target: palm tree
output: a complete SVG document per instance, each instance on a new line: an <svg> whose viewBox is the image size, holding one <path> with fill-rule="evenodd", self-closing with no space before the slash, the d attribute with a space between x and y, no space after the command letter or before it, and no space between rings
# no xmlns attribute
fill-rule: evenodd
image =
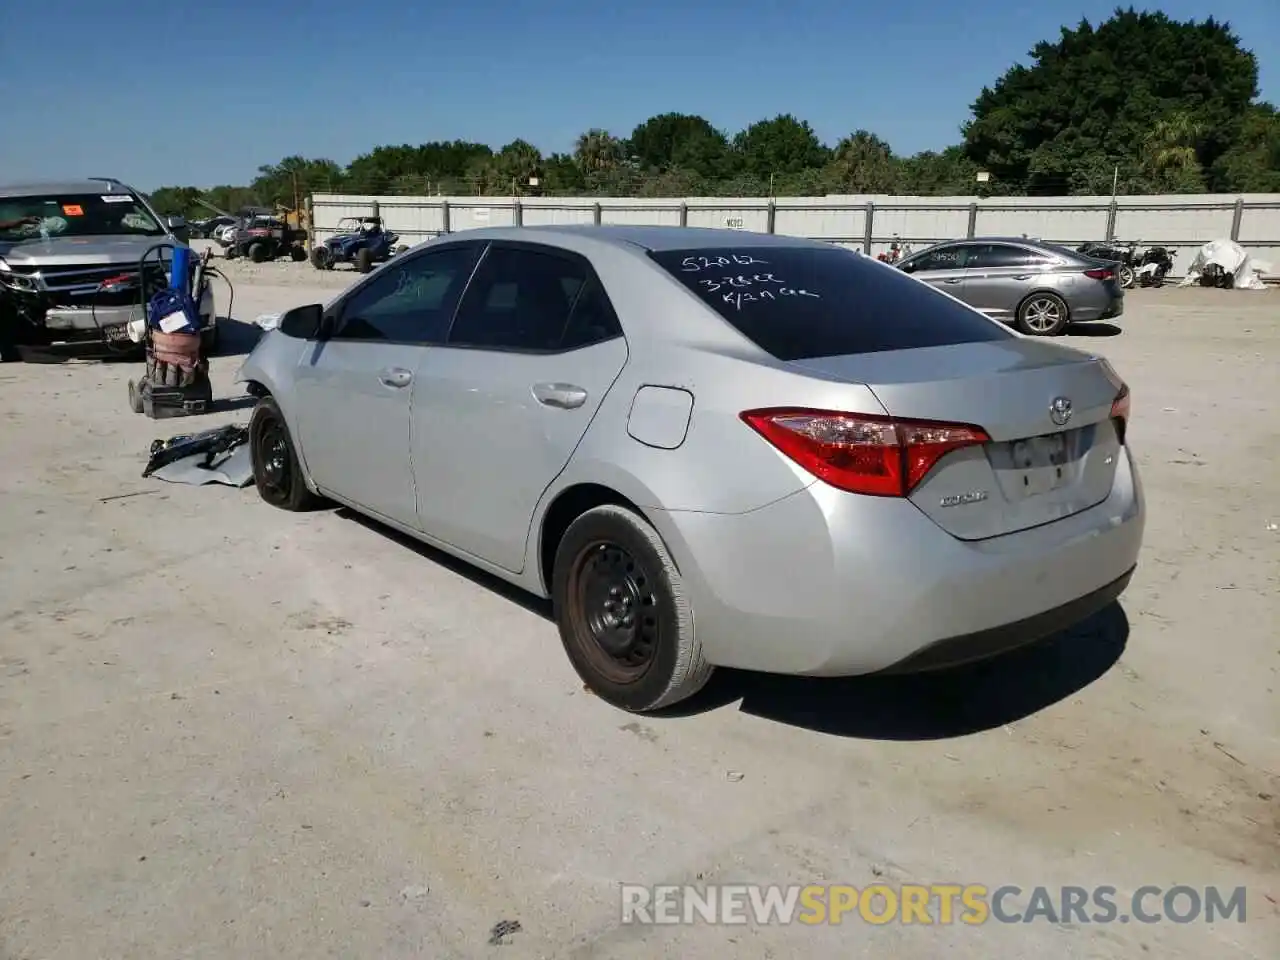
<svg viewBox="0 0 1280 960"><path fill-rule="evenodd" d="M1145 138L1143 146L1143 157L1152 170L1158 172L1169 171L1175 173L1190 171L1199 172L1200 167L1196 148L1205 126L1185 111L1177 111L1167 115L1156 122Z"/></svg>
<svg viewBox="0 0 1280 960"><path fill-rule="evenodd" d="M623 156L622 144L619 139L602 129L594 128L579 136L574 153L575 160L583 171L588 174L602 172L612 169L621 163Z"/></svg>

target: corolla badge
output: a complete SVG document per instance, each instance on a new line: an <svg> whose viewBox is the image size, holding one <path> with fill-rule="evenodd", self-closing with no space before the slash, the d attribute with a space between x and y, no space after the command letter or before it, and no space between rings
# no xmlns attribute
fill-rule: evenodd
<svg viewBox="0 0 1280 960"><path fill-rule="evenodd" d="M1049 406L1050 416L1052 421L1055 425L1062 426L1066 424L1071 418L1073 413L1072 404L1069 398L1060 396L1053 399Z"/></svg>

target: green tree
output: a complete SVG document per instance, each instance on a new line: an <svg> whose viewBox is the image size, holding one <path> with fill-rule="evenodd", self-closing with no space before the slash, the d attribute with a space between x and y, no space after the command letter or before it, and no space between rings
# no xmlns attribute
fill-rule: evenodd
<svg viewBox="0 0 1280 960"><path fill-rule="evenodd" d="M829 181L837 192L853 194L892 194L898 189L901 178L901 165L887 142L866 130L859 130L837 143L829 167Z"/></svg>
<svg viewBox="0 0 1280 960"><path fill-rule="evenodd" d="M517 193L527 193L529 189L529 179L540 178L543 165L543 158L540 151L530 143L522 139L517 139L505 145L494 157L491 175L496 179L487 192L510 195L513 190Z"/></svg>
<svg viewBox="0 0 1280 960"><path fill-rule="evenodd" d="M585 174L589 174L611 169L619 165L624 159L623 145L620 140L602 129L592 128L578 137L575 147L574 158Z"/></svg>
<svg viewBox="0 0 1280 960"><path fill-rule="evenodd" d="M693 172L700 177L713 179L725 175L730 151L728 138L703 117L672 112L653 116L637 126L627 141L627 156L635 158L642 168L663 172L679 168Z"/></svg>
<svg viewBox="0 0 1280 960"><path fill-rule="evenodd" d="M279 205L290 208L301 204L302 199L314 192L334 192L342 189L343 171L339 165L328 159L309 159L298 156L290 156L273 165L259 166L258 175L249 186L262 204L270 206Z"/></svg>
<svg viewBox="0 0 1280 960"><path fill-rule="evenodd" d="M1073 171L1107 166L1107 161L1140 159L1154 119L1181 112L1192 119L1199 129L1193 148L1200 164L1211 165L1229 149L1239 120L1257 94L1257 62L1225 24L1214 20L1178 22L1161 13L1138 12L1120 9L1095 28L1085 19L1074 30L1063 28L1058 42L1043 41L1031 51L1032 65L1011 67L992 87L984 89L972 106L973 118L963 129L967 156L994 174L997 182L1038 194L1071 193Z"/></svg>
<svg viewBox="0 0 1280 960"><path fill-rule="evenodd" d="M788 113L769 119L758 121L737 135L734 141L734 149L741 159L744 171L767 182L770 176L797 174L809 169L822 167L828 159L829 151L820 141L807 121L802 121Z"/></svg>
<svg viewBox="0 0 1280 960"><path fill-rule="evenodd" d="M972 196L976 192L978 167L965 156L963 147L953 145L940 152L926 151L904 159L901 163L901 192L907 195L936 196Z"/></svg>
<svg viewBox="0 0 1280 960"><path fill-rule="evenodd" d="M1262 103L1251 107L1242 122L1235 142L1217 161L1212 170L1213 185L1218 189L1252 193L1280 192L1280 113L1272 104Z"/></svg>
<svg viewBox="0 0 1280 960"><path fill-rule="evenodd" d="M586 178L581 167L574 157L561 153L554 153L545 159L543 167L543 177L546 194L556 196L573 196L582 193L586 188Z"/></svg>
<svg viewBox="0 0 1280 960"><path fill-rule="evenodd" d="M213 213L198 202L202 197L202 191L194 187L161 187L150 194L148 198L158 213L165 216L182 216L189 220L204 219Z"/></svg>

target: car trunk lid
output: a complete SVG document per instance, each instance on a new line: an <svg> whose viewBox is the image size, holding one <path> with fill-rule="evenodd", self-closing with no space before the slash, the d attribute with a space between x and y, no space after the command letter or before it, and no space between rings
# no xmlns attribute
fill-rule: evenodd
<svg viewBox="0 0 1280 960"><path fill-rule="evenodd" d="M946 454L908 495L914 504L947 532L963 540L977 540L1011 533L1071 516L1104 501L1111 490L1123 438L1111 414L1120 386L1101 359L1059 346L1020 339L803 360L792 365L815 375L867 385L892 417L972 425L984 430L990 441Z"/></svg>

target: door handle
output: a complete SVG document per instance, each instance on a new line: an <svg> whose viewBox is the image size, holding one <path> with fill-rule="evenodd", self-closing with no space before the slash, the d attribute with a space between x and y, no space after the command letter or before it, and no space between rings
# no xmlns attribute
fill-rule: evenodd
<svg viewBox="0 0 1280 960"><path fill-rule="evenodd" d="M1017 281L1022 281L1029 280L1032 276L1029 274L1025 274L1021 275L1016 275L1011 278Z"/></svg>
<svg viewBox="0 0 1280 960"><path fill-rule="evenodd" d="M586 402L588 395L586 390L575 385L563 383L540 383L534 385L532 389L533 396L541 405L562 409L572 409L580 407Z"/></svg>
<svg viewBox="0 0 1280 960"><path fill-rule="evenodd" d="M412 380L412 372L404 368L393 367L389 368L385 368L379 372L379 379L381 383L387 386L395 388L402 388L408 386Z"/></svg>
<svg viewBox="0 0 1280 960"><path fill-rule="evenodd" d="M962 283L963 278L954 278L952 279L944 279L943 282L950 285Z"/></svg>

